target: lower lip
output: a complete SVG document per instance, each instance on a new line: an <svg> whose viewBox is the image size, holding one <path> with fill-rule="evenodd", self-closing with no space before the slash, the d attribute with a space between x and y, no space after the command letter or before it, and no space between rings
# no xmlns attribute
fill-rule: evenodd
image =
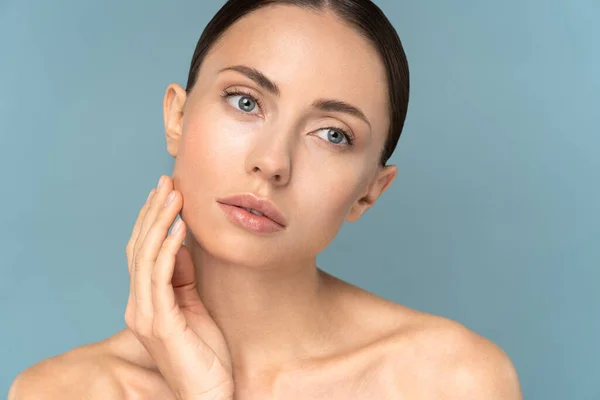
<svg viewBox="0 0 600 400"><path fill-rule="evenodd" d="M259 216L251 213L242 208L221 203L218 203L219 206L229 218L232 221L238 225L254 233L271 233L283 230L283 226L264 216Z"/></svg>

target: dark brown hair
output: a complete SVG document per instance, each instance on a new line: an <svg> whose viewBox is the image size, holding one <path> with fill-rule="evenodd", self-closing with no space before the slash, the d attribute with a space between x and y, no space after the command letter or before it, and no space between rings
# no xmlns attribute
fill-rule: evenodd
<svg viewBox="0 0 600 400"><path fill-rule="evenodd" d="M389 96L389 101L391 121L387 139L381 153L380 160L381 166L385 166L395 149L403 128L407 112L409 97L409 71L408 64L403 47L395 29L380 9L371 0L228 0L209 22L205 28L196 46L191 62L186 89L188 93L195 84L199 69L207 53L228 28L238 20L251 12L263 7L276 4L291 5L311 9L317 11L329 10L333 12L371 42L379 53L386 70Z"/></svg>

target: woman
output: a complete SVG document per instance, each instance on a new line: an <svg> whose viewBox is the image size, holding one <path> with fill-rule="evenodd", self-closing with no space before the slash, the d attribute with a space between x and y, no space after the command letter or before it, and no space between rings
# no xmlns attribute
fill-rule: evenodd
<svg viewBox="0 0 600 400"><path fill-rule="evenodd" d="M497 346L456 323L394 304L330 275L316 267L316 257L334 238L344 221L357 221L393 182L398 169L386 164L398 141L408 106L408 67L402 46L391 24L374 4L367 0L305 1L229 0L207 26L195 49L186 89L171 83L163 100L167 150L175 159L172 177L163 176L141 210L126 248L131 284L125 319L128 328L103 341L78 348L30 367L14 381L10 399L116 399L121 398L176 399L521 399L518 380L510 360ZM168 231L179 214L181 219Z"/></svg>

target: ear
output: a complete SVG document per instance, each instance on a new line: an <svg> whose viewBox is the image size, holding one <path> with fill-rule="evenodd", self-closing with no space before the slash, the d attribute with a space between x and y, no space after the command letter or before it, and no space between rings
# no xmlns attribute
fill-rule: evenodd
<svg viewBox="0 0 600 400"><path fill-rule="evenodd" d="M187 96L186 92L180 85L173 83L167 87L163 102L163 113L167 146L167 150L172 157L176 157L182 135L183 117L184 107Z"/></svg>
<svg viewBox="0 0 600 400"><path fill-rule="evenodd" d="M376 175L371 182L364 195L360 197L357 201L351 208L346 218L347 221L354 222L358 220L368 209L372 207L377 199L386 191L397 175L397 167L393 165L380 167Z"/></svg>

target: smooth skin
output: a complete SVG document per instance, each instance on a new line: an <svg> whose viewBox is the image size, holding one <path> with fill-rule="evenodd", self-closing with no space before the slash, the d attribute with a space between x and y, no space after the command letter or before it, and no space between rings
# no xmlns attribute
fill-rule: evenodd
<svg viewBox="0 0 600 400"><path fill-rule="evenodd" d="M130 294L124 318L128 326L156 362L160 372L179 399L233 399L234 387L231 358L223 335L203 304L197 292L193 263L189 251L182 243L185 237L185 224L181 219L177 221L170 235L166 235L182 205L181 195L172 189L172 181L167 177L161 177L157 190L152 190L145 205L141 209L126 250L130 276ZM175 275L176 264L179 269Z"/></svg>
<svg viewBox="0 0 600 400"><path fill-rule="evenodd" d="M12 386L9 399L297 399L352 399L521 400L519 381L510 359L498 346L455 322L393 303L330 275L316 266L316 256L332 241L344 222L356 222L388 188L398 172L395 166L379 167L378 160L389 126L385 71L371 44L332 14L278 5L259 9L233 25L206 57L193 90L188 93L175 83L168 86L163 105L167 150L175 159L172 176L163 176L162 184L140 211L126 249L131 285L125 316L127 328L106 339L39 362L21 373ZM238 193L254 193L275 202L289 222L284 230L270 235L255 235L231 223L217 206L216 199ZM323 112L310 107L314 100L339 99L362 109L369 122L343 112ZM241 64L258 70L279 86L276 94L238 71L222 69ZM355 140L352 147L330 132L330 127L347 130ZM174 234L168 232L178 214L185 223ZM244 97L250 109L239 108ZM176 195L164 208L169 193ZM226 94L241 89L245 94Z"/></svg>
<svg viewBox="0 0 600 400"><path fill-rule="evenodd" d="M347 310L356 304L347 304L337 310L343 313L352 313L372 329L361 329L356 325L354 331L359 340L369 339L360 346L322 360L310 360L299 363L290 369L283 369L266 384L245 391L234 384L231 360L223 335L198 296L192 259L186 246L181 244L186 232L184 221L176 223L170 235L169 230L182 207L182 198L169 177L162 176L159 190L153 189L139 214L126 249L131 280L130 294L125 315L128 328L105 341L75 349L67 353L44 361L26 370L15 383L8 399L196 399L424 399L521 399L515 371L505 354L495 345L452 321L407 309L385 301L330 276L332 289L342 294L345 302L356 301L359 308ZM173 196L166 206L169 195Z"/></svg>

